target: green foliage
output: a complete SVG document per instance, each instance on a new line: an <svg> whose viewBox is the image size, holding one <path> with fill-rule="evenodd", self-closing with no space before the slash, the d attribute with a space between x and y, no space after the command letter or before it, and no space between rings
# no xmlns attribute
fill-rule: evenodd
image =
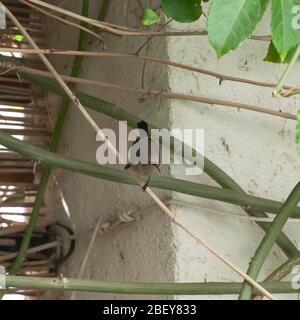
<svg viewBox="0 0 300 320"><path fill-rule="evenodd" d="M13 34L12 39L19 42L23 41L24 37L21 35L14 35Z"/></svg>
<svg viewBox="0 0 300 320"><path fill-rule="evenodd" d="M228 0L213 0L209 11L208 22L208 34L210 43L214 48L219 58L220 57L235 49L244 41L249 38L263 16L269 2L269 0L234 0L236 1Z"/></svg>
<svg viewBox="0 0 300 320"><path fill-rule="evenodd" d="M145 8L144 11L142 19L142 25L147 26L153 25L154 24L158 22L159 22L160 18L155 11L150 8Z"/></svg>
<svg viewBox="0 0 300 320"><path fill-rule="evenodd" d="M298 5L300 5L300 0L279 0L272 0L272 37L274 45L277 50L282 61L284 60L289 52L300 43L300 27L298 30L295 28L297 23L297 15L294 13L298 10L293 9Z"/></svg>
<svg viewBox="0 0 300 320"><path fill-rule="evenodd" d="M296 49L296 47L289 51L285 58L283 60L280 56L280 55L276 49L273 42L271 42L269 46L267 55L264 60L264 61L276 63L290 63L292 58L295 53Z"/></svg>
<svg viewBox="0 0 300 320"><path fill-rule="evenodd" d="M218 58L234 50L252 36L257 26L262 19L266 11L267 7L271 4L272 15L271 32L273 43L269 49L266 61L279 62L287 62L294 49L300 42L300 0L161 0L161 8L166 15L178 22L188 23L197 21L202 15L202 9L203 3L209 2L209 7L207 20L209 41L215 50ZM144 12L142 23L145 25L150 25L158 22L159 18L154 10L147 8Z"/></svg>
<svg viewBox="0 0 300 320"><path fill-rule="evenodd" d="M201 0L162 0L162 7L165 14L176 21L181 22L191 22L195 21L199 19L202 13Z"/></svg>

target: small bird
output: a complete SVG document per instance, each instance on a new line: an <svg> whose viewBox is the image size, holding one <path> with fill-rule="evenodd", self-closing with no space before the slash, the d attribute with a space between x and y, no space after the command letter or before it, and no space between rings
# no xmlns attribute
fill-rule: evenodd
<svg viewBox="0 0 300 320"><path fill-rule="evenodd" d="M137 124L138 129L144 130L146 133L148 137L148 164L144 164L140 163L136 164L132 164L130 163L125 166L125 170L127 170L130 168L134 170L139 175L143 177L147 178L147 180L145 184L142 188L144 192L147 188L149 184L150 180L152 174L156 173L160 173L160 168L159 164L155 164L151 163L151 148L153 141L149 135L149 127L147 122L143 121L142 121ZM133 144L134 145L139 142L141 138L139 136ZM138 150L137 155L140 156L140 150Z"/></svg>

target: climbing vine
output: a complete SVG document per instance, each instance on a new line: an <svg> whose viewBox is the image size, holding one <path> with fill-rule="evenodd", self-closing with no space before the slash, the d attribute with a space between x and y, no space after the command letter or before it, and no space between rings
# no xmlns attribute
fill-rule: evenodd
<svg viewBox="0 0 300 320"><path fill-rule="evenodd" d="M283 1L273 0L161 0L161 6L157 9L145 8L142 20L142 24L148 26L159 22L161 13L178 22L184 23L197 21L204 15L202 7L203 3L210 2L207 18L206 29L209 41L219 58L237 49L240 45L251 37L257 26L265 14L268 7L271 6L271 20L270 31L271 37L268 51L264 60L269 62L280 63L290 63L300 43L300 0L287 0ZM298 116L297 133L296 140L298 152L300 155L300 120Z"/></svg>

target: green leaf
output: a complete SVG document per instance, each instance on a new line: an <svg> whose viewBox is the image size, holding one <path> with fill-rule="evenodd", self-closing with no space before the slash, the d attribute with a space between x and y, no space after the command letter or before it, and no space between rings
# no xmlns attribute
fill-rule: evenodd
<svg viewBox="0 0 300 320"><path fill-rule="evenodd" d="M299 108L297 115L297 120L296 135L296 141L298 154L300 155L300 110Z"/></svg>
<svg viewBox="0 0 300 320"><path fill-rule="evenodd" d="M24 38L23 35L14 35L13 34L12 39L19 42L23 41Z"/></svg>
<svg viewBox="0 0 300 320"><path fill-rule="evenodd" d="M176 21L181 22L186 22L186 23L195 21L199 19L202 13L201 0L162 0L162 7L165 14L170 17Z"/></svg>
<svg viewBox="0 0 300 320"><path fill-rule="evenodd" d="M141 22L143 26L148 26L152 25L156 23L160 20L160 18L154 10L150 8L145 8L143 13L143 17Z"/></svg>
<svg viewBox="0 0 300 320"><path fill-rule="evenodd" d="M235 49L244 41L249 38L262 18L265 12L270 0L213 0L209 11L208 22L208 33L209 41L216 51L219 58L225 54Z"/></svg>
<svg viewBox="0 0 300 320"><path fill-rule="evenodd" d="M286 64L290 62L297 48L298 47L294 47L292 50L291 49L283 60L282 59L279 54L274 45L272 41L269 46L267 55L264 60L264 61L276 63L284 63ZM299 57L299 61L300 63L300 59Z"/></svg>
<svg viewBox="0 0 300 320"><path fill-rule="evenodd" d="M300 6L300 0L272 0L272 38L276 49L279 53L281 60L285 59L289 51L295 47L300 43L300 25L298 26L298 22L300 21L300 17L297 11L297 5Z"/></svg>

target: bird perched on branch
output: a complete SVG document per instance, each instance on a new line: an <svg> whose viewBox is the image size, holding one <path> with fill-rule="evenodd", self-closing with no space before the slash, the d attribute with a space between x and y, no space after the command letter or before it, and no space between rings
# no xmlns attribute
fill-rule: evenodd
<svg viewBox="0 0 300 320"><path fill-rule="evenodd" d="M142 188L144 192L147 188L149 184L151 176L156 173L160 173L160 167L159 163L152 163L151 160L151 155L153 151L152 147L156 142L153 141L150 136L148 123L144 121L142 121L137 124L138 129L139 129L144 133L145 137L145 138L138 137L133 143L132 147L133 146L144 141L142 140L147 138L147 141L144 140L147 144L147 148L148 152L146 162L134 164L130 163L126 165L125 170L131 169L135 171L140 177L145 178L147 179L145 184ZM141 149L137 149L136 156L140 157L141 156L140 151L141 153ZM158 151L159 153L159 148Z"/></svg>

